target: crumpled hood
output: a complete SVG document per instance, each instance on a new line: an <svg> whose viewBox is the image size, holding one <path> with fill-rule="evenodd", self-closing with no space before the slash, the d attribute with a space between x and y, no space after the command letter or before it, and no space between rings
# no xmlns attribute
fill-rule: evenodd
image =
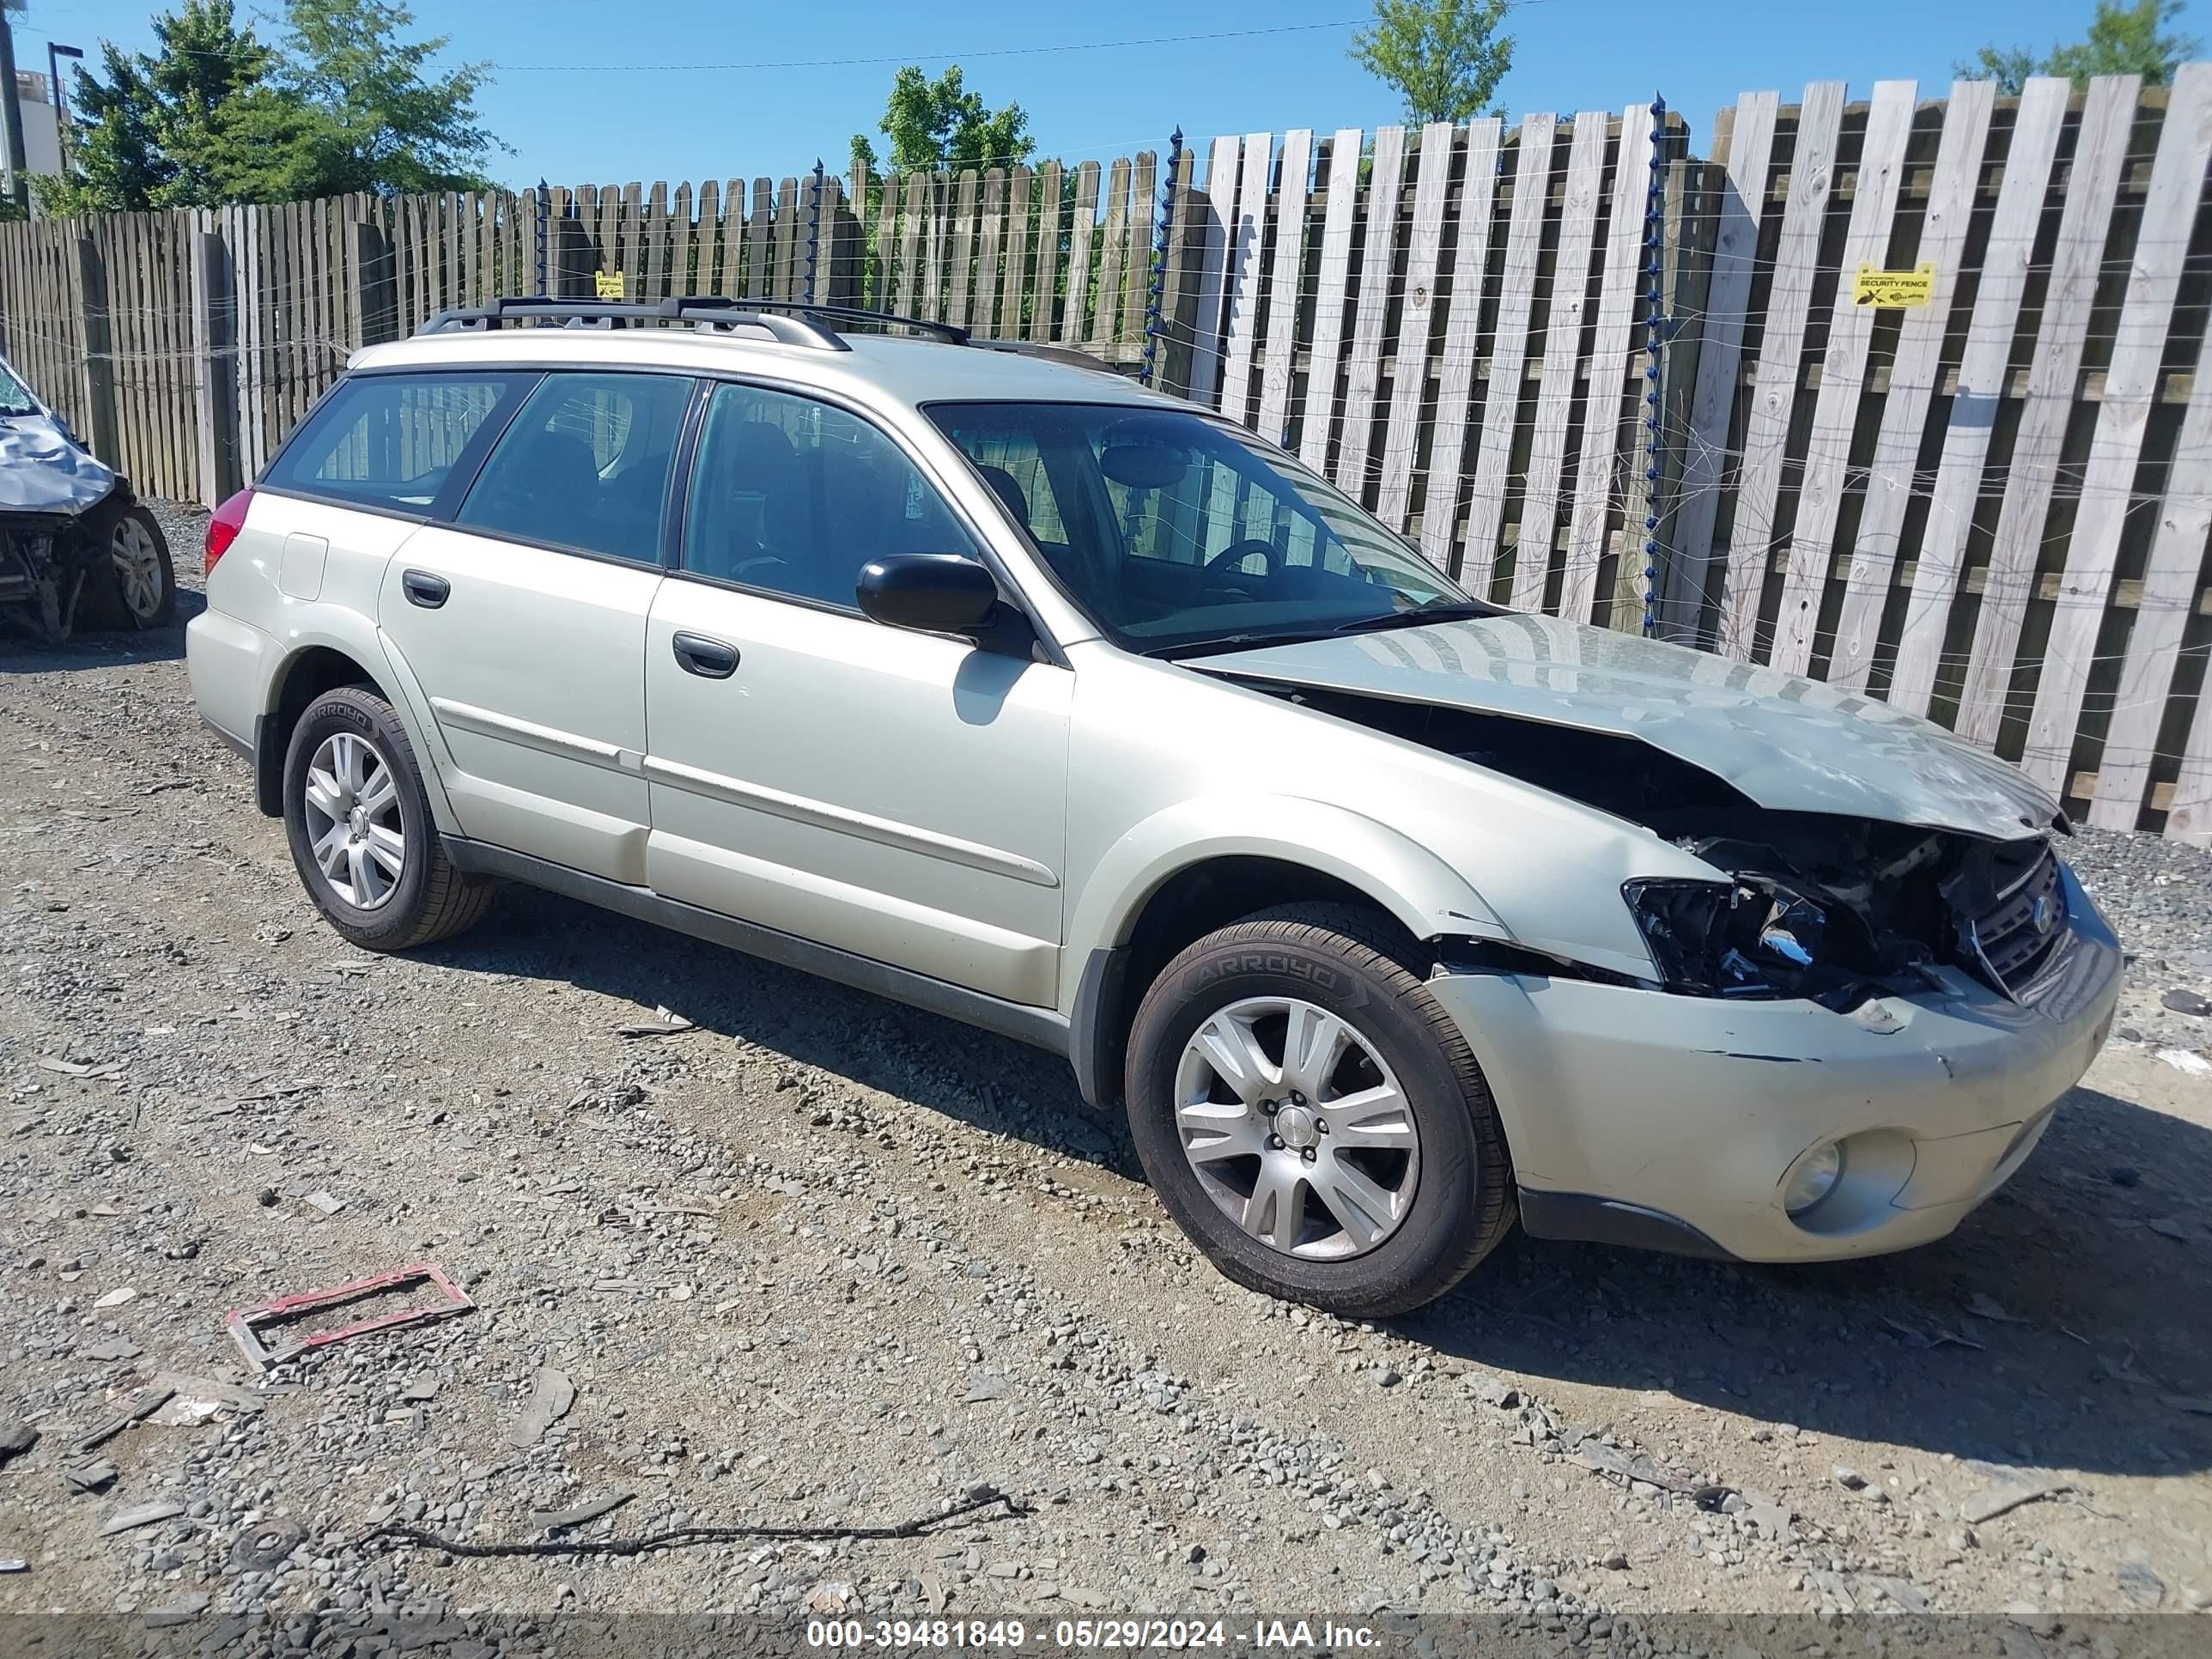
<svg viewBox="0 0 2212 1659"><path fill-rule="evenodd" d="M2011 765L1921 719L1852 692L1698 651L1551 617L1518 613L1208 656L1188 665L1224 675L1474 711L1633 738L1717 776L1768 810L1842 814L2004 840L2049 827L2058 805Z"/></svg>
<svg viewBox="0 0 2212 1659"><path fill-rule="evenodd" d="M51 416L34 415L0 416L0 511L82 513L105 498L113 486L116 474L74 443Z"/></svg>

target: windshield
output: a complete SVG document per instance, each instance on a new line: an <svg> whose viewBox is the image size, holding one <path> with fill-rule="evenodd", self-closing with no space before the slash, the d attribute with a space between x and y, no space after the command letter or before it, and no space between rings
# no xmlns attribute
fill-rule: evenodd
<svg viewBox="0 0 2212 1659"><path fill-rule="evenodd" d="M1106 404L991 403L933 404L927 412L965 454L1034 541L1058 580L1105 635L1128 649L1169 656L1315 637L1352 627L1389 626L1397 617L1421 622L1433 611L1471 603L1442 573L1319 477L1237 428L1192 412Z"/></svg>
<svg viewBox="0 0 2212 1659"><path fill-rule="evenodd" d="M40 413L39 405L28 390L4 362L0 362L0 417L28 416Z"/></svg>

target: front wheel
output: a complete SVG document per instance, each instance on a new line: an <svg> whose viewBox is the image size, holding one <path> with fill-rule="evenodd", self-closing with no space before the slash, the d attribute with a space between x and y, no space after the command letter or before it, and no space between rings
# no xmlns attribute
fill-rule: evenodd
<svg viewBox="0 0 2212 1659"><path fill-rule="evenodd" d="M94 626L143 632L173 624L179 606L172 555L158 522L144 506L134 506L117 518L110 532L106 561L88 574L82 601L86 621Z"/></svg>
<svg viewBox="0 0 2212 1659"><path fill-rule="evenodd" d="M455 869L441 846L411 744L392 706L365 687L349 687L329 692L307 708L294 730L286 759L283 794L288 839L295 866L312 898L337 932L358 946L384 951L405 950L458 933L478 921L489 905L493 884Z"/></svg>
<svg viewBox="0 0 2212 1659"><path fill-rule="evenodd" d="M1176 1223L1227 1276L1254 1290L1360 1319L1404 1312L1437 1297L1470 1271L1512 1225L1510 1163L1493 1101L1468 1042L1410 967L1411 951L1380 919L1348 906L1307 905L1267 913L1206 935L1175 957L1146 994L1132 1030L1126 1080L1132 1133L1148 1178Z"/></svg>

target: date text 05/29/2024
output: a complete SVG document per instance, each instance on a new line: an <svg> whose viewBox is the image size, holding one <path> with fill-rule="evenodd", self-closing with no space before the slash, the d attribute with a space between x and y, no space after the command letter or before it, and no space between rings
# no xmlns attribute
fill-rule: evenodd
<svg viewBox="0 0 2212 1659"><path fill-rule="evenodd" d="M963 1649L1013 1650L1325 1650L1336 1652L1374 1647L1377 1640L1370 1627L1326 1620L1280 1619L1238 1621L1109 1617L1030 1624L1016 1620L809 1620L805 1640L811 1649L895 1651L906 1649Z"/></svg>

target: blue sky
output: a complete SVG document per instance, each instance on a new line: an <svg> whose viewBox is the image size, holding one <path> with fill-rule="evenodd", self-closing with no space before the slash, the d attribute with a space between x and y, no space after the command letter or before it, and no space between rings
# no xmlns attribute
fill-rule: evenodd
<svg viewBox="0 0 2212 1659"><path fill-rule="evenodd" d="M817 155L841 170L853 131L874 131L896 64L963 63L968 83L996 106L1014 99L1028 109L1042 155L1107 157L1157 147L1177 123L1194 139L1221 132L1370 125L1399 118L1396 96L1346 58L1346 46L1365 0L1225 0L1212 6L1087 9L990 0L939 9L848 0L828 7L698 0L416 0L419 32L451 35L450 56L497 65L480 106L489 126L513 149L489 169L507 182L601 183L802 172ZM1517 64L1500 91L1513 112L1620 106L1662 90L1701 137L1741 88L1799 89L1809 79L1844 78L1859 95L1877 77L1911 77L1940 96L1954 61L1989 40L2041 47L2082 34L2093 0L1863 0L1828 6L1793 0L1529 0L1512 15ZM19 65L43 69L49 37L91 48L103 37L140 49L150 44L149 0L33 0L16 27ZM1047 50L1154 37L1267 28L1285 33L1099 50ZM2212 3L2201 0L2182 23L2212 36ZM241 15L276 11L277 0L241 0Z"/></svg>

